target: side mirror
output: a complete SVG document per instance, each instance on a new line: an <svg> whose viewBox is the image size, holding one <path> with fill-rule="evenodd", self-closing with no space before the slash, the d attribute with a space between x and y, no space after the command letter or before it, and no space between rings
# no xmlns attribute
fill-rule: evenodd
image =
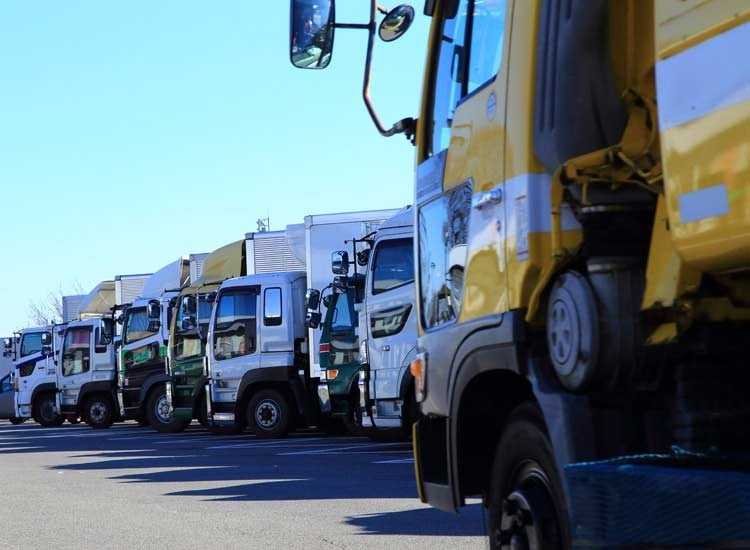
<svg viewBox="0 0 750 550"><path fill-rule="evenodd" d="M12 349L13 342L11 338L4 338L3 341L4 350L9 351Z"/></svg>
<svg viewBox="0 0 750 550"><path fill-rule="evenodd" d="M338 275L347 275L349 271L349 266L350 264L348 254L346 251L337 251L332 254L332 258L331 262L333 274Z"/></svg>
<svg viewBox="0 0 750 550"><path fill-rule="evenodd" d="M217 294L216 290L212 292L208 293L205 298L207 302L213 304L216 300Z"/></svg>
<svg viewBox="0 0 750 550"><path fill-rule="evenodd" d="M318 310L320 303L320 296L321 294L319 290L313 288L309 288L306 292L305 297L305 308L308 310Z"/></svg>
<svg viewBox="0 0 750 550"><path fill-rule="evenodd" d="M306 315L305 324L306 328L316 329L319 327L322 317L321 313L317 311L312 311L308 310Z"/></svg>
<svg viewBox="0 0 750 550"><path fill-rule="evenodd" d="M378 33L381 39L386 42L391 42L396 40L402 36L407 32L414 20L415 16L415 11L413 7L408 5L399 5L388 12L379 27Z"/></svg>
<svg viewBox="0 0 750 550"><path fill-rule="evenodd" d="M148 303L147 308L147 315L150 321L159 321L161 316L161 309L160 305L158 301L153 300Z"/></svg>
<svg viewBox="0 0 750 550"><path fill-rule="evenodd" d="M333 302L333 294L326 294L323 298L322 302L324 306L328 309L330 308Z"/></svg>
<svg viewBox="0 0 750 550"><path fill-rule="evenodd" d="M291 0L290 35L290 61L296 68L317 69L325 69L330 63L334 40L335 22L335 0Z"/></svg>
<svg viewBox="0 0 750 550"><path fill-rule="evenodd" d="M51 346L52 342L52 337L50 333L48 332L44 332L41 336L41 340L42 346Z"/></svg>

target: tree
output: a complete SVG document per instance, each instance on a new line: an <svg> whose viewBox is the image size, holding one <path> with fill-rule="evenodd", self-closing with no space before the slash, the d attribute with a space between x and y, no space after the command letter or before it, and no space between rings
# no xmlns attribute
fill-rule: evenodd
<svg viewBox="0 0 750 550"><path fill-rule="evenodd" d="M84 294L81 284L77 281L72 285L74 289L70 292L64 292L61 284L56 291L49 291L45 297L39 300L29 302L28 319L34 326L43 326L63 322L63 296L74 294Z"/></svg>

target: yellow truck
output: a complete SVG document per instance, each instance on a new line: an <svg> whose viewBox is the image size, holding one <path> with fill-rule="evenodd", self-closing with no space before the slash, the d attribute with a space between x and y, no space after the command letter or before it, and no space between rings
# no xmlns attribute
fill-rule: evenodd
<svg viewBox="0 0 750 550"><path fill-rule="evenodd" d="M417 483L420 499L444 510L456 511L471 497L481 497L486 508L490 548L747 546L750 542L749 501L750 402L747 398L750 324L750 68L750 3L745 0L426 0L423 14L431 19L419 118L405 118L389 129L378 118L369 96L369 71L376 34L390 42L405 32L417 13L405 4L387 12L371 0L367 23L336 23L333 0L292 0L291 61L297 67L322 68L330 64L335 30L361 29L368 33L363 98L382 135L406 134L416 146L415 253L419 323L418 357L411 365L423 416L412 429Z"/></svg>

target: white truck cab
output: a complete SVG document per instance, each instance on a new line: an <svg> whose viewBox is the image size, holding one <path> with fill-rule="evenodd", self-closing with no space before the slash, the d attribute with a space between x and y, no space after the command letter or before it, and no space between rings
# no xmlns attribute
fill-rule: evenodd
<svg viewBox="0 0 750 550"><path fill-rule="evenodd" d="M73 422L80 418L96 429L109 427L117 418L117 411L115 407L115 375L116 367L114 343L114 321L111 314L86 318L70 322L64 327L60 349L55 361L56 381L58 392L58 403L60 414L65 418Z"/></svg>
<svg viewBox="0 0 750 550"><path fill-rule="evenodd" d="M383 223L374 236L369 254L363 302L355 306L359 313L360 359L364 367L360 373L360 393L363 427L379 429L398 429L407 434L418 410L414 396L413 379L408 368L416 353L416 317L413 248L413 210L408 207Z"/></svg>
<svg viewBox="0 0 750 550"><path fill-rule="evenodd" d="M306 332L304 303L307 281L305 272L286 272L246 276L230 279L223 282L215 296L207 342L207 367L208 381L206 388L209 423L237 431L247 426L259 437L282 437L296 425L309 425L315 422L319 411L317 396L318 379L311 378Z"/></svg>
<svg viewBox="0 0 750 550"><path fill-rule="evenodd" d="M54 359L54 352L60 345L53 325L41 327L27 328L14 335L6 347L6 351L11 354L13 361L14 416L19 419L33 418L36 422L46 427L59 426L65 419L59 415L56 396L56 381Z"/></svg>

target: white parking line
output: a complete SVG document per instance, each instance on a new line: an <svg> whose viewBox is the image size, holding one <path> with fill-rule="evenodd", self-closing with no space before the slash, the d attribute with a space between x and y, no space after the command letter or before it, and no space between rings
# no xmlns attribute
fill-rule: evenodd
<svg viewBox="0 0 750 550"><path fill-rule="evenodd" d="M0 440L8 440L15 439L16 441L23 440L35 441L39 439L66 438L100 437L107 435L112 432L96 431L89 429L88 433L74 434L39 435L35 435L24 438L11 438L7 436L0 436ZM124 432L127 433L136 433L133 429L133 431Z"/></svg>
<svg viewBox="0 0 750 550"><path fill-rule="evenodd" d="M412 458L407 458L403 459L397 459L389 460L375 461L371 463L373 464L403 464L414 463L414 459Z"/></svg>
<svg viewBox="0 0 750 550"><path fill-rule="evenodd" d="M263 448L281 446L285 447L292 446L308 446L300 443L301 442L317 441L329 438L318 437L316 438L292 438L284 440L271 440L251 439L245 443L241 443L228 445L218 445L205 448L208 450L250 447L254 447ZM316 444L312 446L318 446L322 444ZM335 445L339 443L331 443Z"/></svg>
<svg viewBox="0 0 750 550"><path fill-rule="evenodd" d="M297 451L277 454L277 456L309 455L331 453L335 451L342 451L356 449L361 449L398 446L403 446L403 443L376 443L371 445L363 444L352 446L334 448L330 449L319 449L303 451Z"/></svg>

